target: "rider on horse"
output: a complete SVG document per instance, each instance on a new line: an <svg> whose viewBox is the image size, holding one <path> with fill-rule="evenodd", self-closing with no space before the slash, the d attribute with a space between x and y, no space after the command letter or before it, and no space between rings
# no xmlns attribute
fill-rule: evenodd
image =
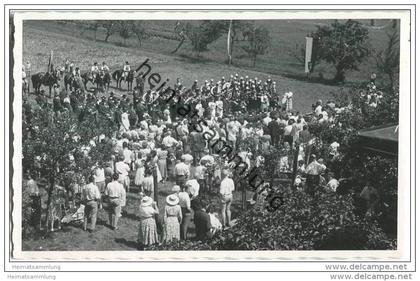
<svg viewBox="0 0 420 281"><path fill-rule="evenodd" d="M105 62L102 62L102 64L100 68L100 77L102 78L107 74L110 72L110 68L108 66Z"/></svg>
<svg viewBox="0 0 420 281"><path fill-rule="evenodd" d="M105 62L103 62L101 67L100 70L104 73L108 73L110 72L110 68L108 66Z"/></svg>
<svg viewBox="0 0 420 281"><path fill-rule="evenodd" d="M91 72L94 80L96 77L99 73L99 68L97 62L94 62L94 63L91 68Z"/></svg>
<svg viewBox="0 0 420 281"><path fill-rule="evenodd" d="M66 72L71 72L70 66L70 62L69 58L66 58L65 62L64 60L64 68Z"/></svg>
<svg viewBox="0 0 420 281"><path fill-rule="evenodd" d="M80 77L81 75L80 69L81 68L77 67L73 70L73 77Z"/></svg>
<svg viewBox="0 0 420 281"><path fill-rule="evenodd" d="M129 63L127 62L129 61L126 61L124 66L123 67L123 72L122 77L126 79L126 76L127 78L130 71L131 71L131 67Z"/></svg>

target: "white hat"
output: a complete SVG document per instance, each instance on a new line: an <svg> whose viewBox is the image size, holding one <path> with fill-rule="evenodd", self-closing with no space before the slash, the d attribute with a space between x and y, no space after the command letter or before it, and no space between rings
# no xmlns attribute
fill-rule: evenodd
<svg viewBox="0 0 420 281"><path fill-rule="evenodd" d="M146 196L144 197L143 197L141 201L140 206L143 207L151 206L153 202L153 199L150 197Z"/></svg>
<svg viewBox="0 0 420 281"><path fill-rule="evenodd" d="M179 192L181 190L179 185L174 185L171 190L173 192Z"/></svg>
<svg viewBox="0 0 420 281"><path fill-rule="evenodd" d="M177 195L176 194L172 194L166 197L166 203L169 205L174 206L178 204L179 203L179 199Z"/></svg>

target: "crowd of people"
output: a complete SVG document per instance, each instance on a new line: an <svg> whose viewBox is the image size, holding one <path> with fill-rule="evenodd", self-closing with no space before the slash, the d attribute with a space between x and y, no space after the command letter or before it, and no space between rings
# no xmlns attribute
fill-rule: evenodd
<svg viewBox="0 0 420 281"><path fill-rule="evenodd" d="M220 81L206 80L201 85L195 80L191 86L185 86L179 78L173 87L176 93L175 98L167 98L168 91L147 89L143 80L132 92L121 95L111 92L99 95L95 92L66 91L58 85L51 102L42 92L36 95L35 104L30 102L28 96L24 97L23 120L29 129L34 108L51 107L57 115L67 111L75 115L80 122L92 116L95 120L106 120L115 131L110 134L103 134L92 140L93 146L99 142L110 144L109 157L95 164L88 178L73 174L67 182L63 181L62 188L77 210L68 217L55 211L68 208L63 201L52 200L51 230L54 230L54 220L67 221L80 217L84 220L83 229L95 232L97 214L101 210L108 211L110 228L119 230L118 221L126 204L126 196L130 191L140 194L138 242L142 247L165 241L192 239L209 240L214 233L232 225L231 208L235 193L249 188L236 180L238 165L249 171L253 167L264 168L266 158L274 149L280 156L275 168L278 173L294 173L290 187L313 195L320 185L325 192L336 192L340 182L329 167L340 154L340 144L336 142L331 143L328 159L323 159L316 152L317 141L308 128L311 123L333 123L336 116L351 107L341 107L333 101L317 101L309 113L303 114L293 109L293 94L288 88L284 94L278 93L275 82L269 77L264 81L258 78L242 77L236 74L226 79L222 77ZM39 208L39 190L36 184L34 172L28 182L35 204ZM158 208L159 192L165 185L170 190L165 200L165 208ZM197 116L193 118L179 114L179 109L187 104L193 109ZM219 145L229 146L241 165L220 152L225 148ZM248 198L245 191L244 201L257 202L256 196ZM198 131L196 125L199 119L206 121ZM209 202L211 198L218 198L219 206ZM193 221L196 234L188 233ZM205 132L212 132L212 138L205 138ZM65 71L73 71L69 61ZM163 225L163 231L158 230L159 223ZM375 103L381 98L375 95ZM296 161L294 155L296 150L298 154Z"/></svg>

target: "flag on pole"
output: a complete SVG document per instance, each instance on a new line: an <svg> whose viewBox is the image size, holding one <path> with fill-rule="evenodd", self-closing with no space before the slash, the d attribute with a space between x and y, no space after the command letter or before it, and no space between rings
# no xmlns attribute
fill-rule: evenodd
<svg viewBox="0 0 420 281"><path fill-rule="evenodd" d="M49 59L47 72L51 72L53 67L52 60L53 62L53 50L51 50Z"/></svg>
<svg viewBox="0 0 420 281"><path fill-rule="evenodd" d="M231 34L232 24L233 20L230 20L229 28L227 38L227 49L229 60L229 65L231 62Z"/></svg>
<svg viewBox="0 0 420 281"><path fill-rule="evenodd" d="M309 73L311 68L311 60L312 54L313 42L313 38L311 37L306 37L306 44L305 61L305 73Z"/></svg>

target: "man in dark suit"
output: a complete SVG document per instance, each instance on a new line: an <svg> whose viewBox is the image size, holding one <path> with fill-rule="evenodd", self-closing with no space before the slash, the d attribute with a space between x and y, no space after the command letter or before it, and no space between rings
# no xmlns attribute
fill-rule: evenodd
<svg viewBox="0 0 420 281"><path fill-rule="evenodd" d="M211 238L211 226L210 217L205 211L200 200L195 200L193 201L192 202L192 207L194 211L194 223L195 227L196 239L202 241Z"/></svg>

